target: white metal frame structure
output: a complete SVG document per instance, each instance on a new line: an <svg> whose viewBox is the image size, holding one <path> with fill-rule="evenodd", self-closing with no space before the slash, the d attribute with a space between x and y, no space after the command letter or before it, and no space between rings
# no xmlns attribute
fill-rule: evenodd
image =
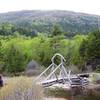
<svg viewBox="0 0 100 100"><path fill-rule="evenodd" d="M65 59L61 54L57 53L55 54L54 55L51 60L51 62L52 62L50 66L43 71L34 81L34 82L38 81L39 82L44 86L50 86L54 84L59 83L68 84L70 86L82 85L87 84L87 80L85 80L82 78L80 78L76 75L71 75L71 71L67 71L65 67L64 68L64 63L67 61ZM58 56L59 56L61 61L59 65L58 66L55 62L55 58Z"/></svg>

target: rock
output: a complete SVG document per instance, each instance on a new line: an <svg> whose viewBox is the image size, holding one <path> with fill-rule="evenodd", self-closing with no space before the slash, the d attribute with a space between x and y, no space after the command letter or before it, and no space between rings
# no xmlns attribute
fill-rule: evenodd
<svg viewBox="0 0 100 100"><path fill-rule="evenodd" d="M41 71L40 66L36 61L32 60L27 64L26 73L26 75L31 76L40 74Z"/></svg>

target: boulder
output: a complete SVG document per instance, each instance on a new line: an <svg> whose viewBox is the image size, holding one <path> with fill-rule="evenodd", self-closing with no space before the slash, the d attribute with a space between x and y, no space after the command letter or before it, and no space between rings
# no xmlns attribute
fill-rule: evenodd
<svg viewBox="0 0 100 100"><path fill-rule="evenodd" d="M36 61L32 60L27 64L26 71L26 75L31 76L40 74L41 70L40 71L40 66Z"/></svg>

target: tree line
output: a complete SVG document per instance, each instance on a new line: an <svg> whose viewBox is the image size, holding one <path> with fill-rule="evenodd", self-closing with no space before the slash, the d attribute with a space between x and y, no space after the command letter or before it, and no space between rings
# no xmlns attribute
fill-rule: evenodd
<svg viewBox="0 0 100 100"><path fill-rule="evenodd" d="M2 30L7 34L1 34L2 32L0 31L1 32L0 39L0 71L4 73L14 73L21 72L25 71L27 65L32 59L36 61L41 65L45 66L46 67L51 63L50 60L52 56L56 53L60 53L64 56L67 61L68 62L66 62L68 66L71 65L76 65L77 69L79 69L79 71L83 71L84 68L85 70L85 64L89 64L92 65L93 69L94 70L99 71L100 63L100 32L99 30L89 33L89 35L77 35L71 38L68 38L64 33L62 29L55 25L51 32L51 35L47 35L44 33L39 33L33 37L21 34L20 35L18 31L12 35L8 35L8 33L12 32L9 30L13 30L13 26L11 25L9 29L9 27L4 25L7 28L0 28L0 30ZM57 59L58 64L59 63L59 59ZM5 32L9 32L7 33Z"/></svg>

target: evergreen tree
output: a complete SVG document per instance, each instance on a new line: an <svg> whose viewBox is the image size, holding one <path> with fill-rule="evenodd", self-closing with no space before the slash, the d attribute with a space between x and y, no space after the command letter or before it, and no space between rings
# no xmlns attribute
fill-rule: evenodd
<svg viewBox="0 0 100 100"><path fill-rule="evenodd" d="M20 72L24 71L25 67L25 63L27 63L25 61L26 59L24 54L20 47L17 45L11 44L11 45L8 49L6 56L5 54L6 59L5 57L5 62L6 66L5 64L6 70L8 73L13 73Z"/></svg>
<svg viewBox="0 0 100 100"><path fill-rule="evenodd" d="M63 32L60 26L56 25L53 27L52 34L52 36L62 35L63 33Z"/></svg>
<svg viewBox="0 0 100 100"><path fill-rule="evenodd" d="M83 42L80 47L80 54L82 58L84 61L85 62L89 63L89 64L93 65L94 69L93 67L94 70L99 63L100 65L100 30L96 30L98 31L95 31L89 34L88 38L86 39L88 40L83 41Z"/></svg>

